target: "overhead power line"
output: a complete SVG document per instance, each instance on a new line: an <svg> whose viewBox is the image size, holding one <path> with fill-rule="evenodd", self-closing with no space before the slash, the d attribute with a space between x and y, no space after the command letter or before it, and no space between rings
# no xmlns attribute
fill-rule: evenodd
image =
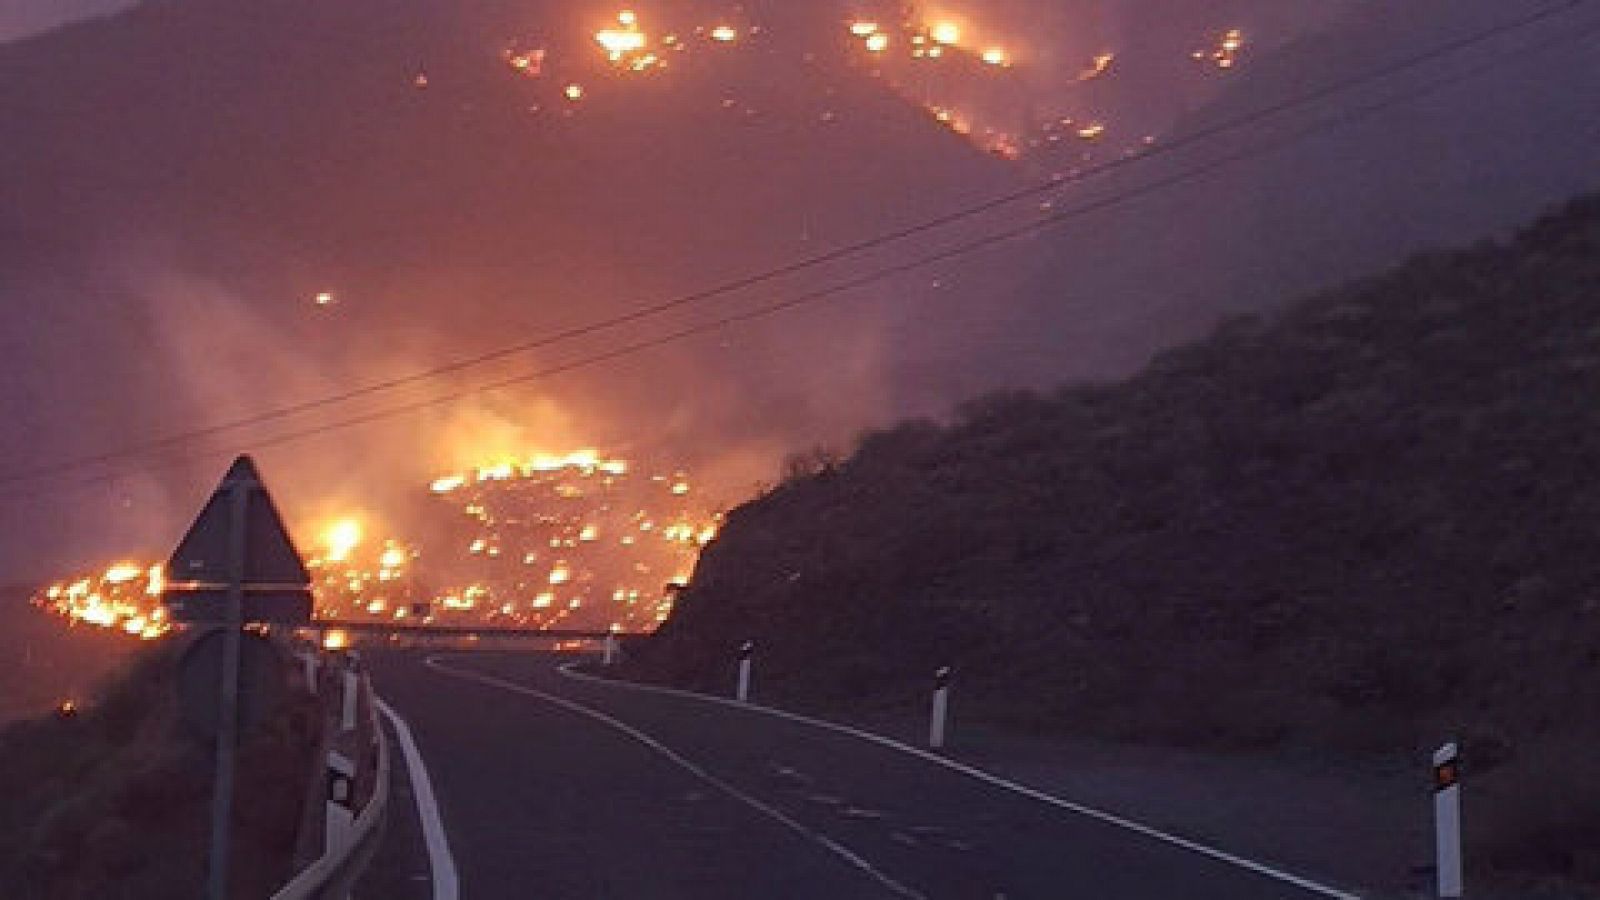
<svg viewBox="0 0 1600 900"><path fill-rule="evenodd" d="M1187 132L1131 157L1121 157L1085 168L1067 176L1042 182L857 242L845 244L828 251L619 314L411 373L373 382L355 388L104 451L19 470L0 476L0 486L47 477L157 452L234 431L278 421L480 367L551 346L617 329L715 298L753 288L939 230L1031 198L1164 157L1311 104L1374 84L1428 63L1542 23L1589 4L1591 0L1565 0L1513 20L1503 22L1249 112Z"/></svg>

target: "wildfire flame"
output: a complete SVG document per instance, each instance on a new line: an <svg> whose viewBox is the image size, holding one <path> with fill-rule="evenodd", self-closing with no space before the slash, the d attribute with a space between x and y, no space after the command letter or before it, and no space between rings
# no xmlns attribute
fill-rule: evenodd
<svg viewBox="0 0 1600 900"><path fill-rule="evenodd" d="M157 602L163 583L162 566L119 561L98 573L51 585L35 595L32 601L38 607L60 614L72 622L118 630L142 639L155 639L170 630L165 611Z"/></svg>
<svg viewBox="0 0 1600 900"><path fill-rule="evenodd" d="M331 523L322 531L321 538L325 550L324 559L330 562L342 562L349 558L350 554L362 543L363 529L359 520L352 518L344 518Z"/></svg>
<svg viewBox="0 0 1600 900"><path fill-rule="evenodd" d="M716 538L722 516L699 505L692 476L684 471L640 472L633 463L586 448L562 453L538 453L494 460L428 481L426 495L435 499L438 523L430 530L455 535L442 544L422 545L382 534L375 519L365 514L335 516L301 529L314 535L308 561L317 616L324 619L410 619L485 626L568 627L580 621L587 627L652 628L670 613L674 590L687 584L701 549ZM119 560L97 574L48 586L34 602L78 621L153 639L171 629L159 600L164 581L162 567Z"/></svg>
<svg viewBox="0 0 1600 900"><path fill-rule="evenodd" d="M1244 32L1236 27L1223 33L1215 45L1207 50L1197 50L1191 55L1195 60L1222 69L1232 69L1237 63L1239 55L1245 44Z"/></svg>

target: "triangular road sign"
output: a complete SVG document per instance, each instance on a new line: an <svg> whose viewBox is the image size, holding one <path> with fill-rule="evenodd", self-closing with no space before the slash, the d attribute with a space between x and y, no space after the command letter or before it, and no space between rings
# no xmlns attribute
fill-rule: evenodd
<svg viewBox="0 0 1600 900"><path fill-rule="evenodd" d="M295 623L309 621L311 612L310 577L250 457L242 456L236 460L178 546L167 566L167 586L162 596L175 622L225 622L227 593L232 577L230 555L234 529L233 491L244 491L242 581L244 622Z"/></svg>

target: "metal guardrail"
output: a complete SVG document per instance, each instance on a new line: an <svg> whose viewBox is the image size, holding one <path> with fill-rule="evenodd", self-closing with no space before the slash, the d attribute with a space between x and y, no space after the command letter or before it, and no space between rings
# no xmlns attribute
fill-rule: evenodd
<svg viewBox="0 0 1600 900"><path fill-rule="evenodd" d="M416 625L393 622L367 621L314 620L300 627L305 630L321 632L335 630L356 634L380 634L397 636L444 637L516 638L562 640L604 640L608 635L624 638L643 634L635 632L615 632L597 629L561 629L460 625Z"/></svg>
<svg viewBox="0 0 1600 900"><path fill-rule="evenodd" d="M389 742L378 716L376 698L372 691L369 675L362 675L362 684L377 750L374 788L367 802L352 824L348 840L338 847L329 848L272 896L272 900L345 900L375 854L381 842L389 808L391 763Z"/></svg>

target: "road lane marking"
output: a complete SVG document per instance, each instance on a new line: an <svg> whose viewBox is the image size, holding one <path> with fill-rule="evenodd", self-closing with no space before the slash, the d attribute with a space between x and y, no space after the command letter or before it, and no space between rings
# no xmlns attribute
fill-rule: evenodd
<svg viewBox="0 0 1600 900"><path fill-rule="evenodd" d="M1360 895L1317 882L1281 869L1167 832L1121 816L1071 801L1007 779L971 765L862 729L783 710L679 689L597 676L575 670L576 663L566 663L555 668L564 677L621 689L691 699L749 713L766 715L845 735L903 753L962 774L979 781L1122 829L1226 863L1334 900L1362 900Z"/></svg>
<svg viewBox="0 0 1600 900"><path fill-rule="evenodd" d="M681 755L646 733L605 713L555 695L493 676L447 666L439 662L437 656L425 659L425 665L441 674L537 698L607 725L646 747L711 786L779 823L838 857L894 894L914 900L925 900L924 895L876 868L866 859L824 834L810 828L779 810L744 792Z"/></svg>
<svg viewBox="0 0 1600 900"><path fill-rule="evenodd" d="M459 879L430 778L419 749L408 725L387 703L380 700L378 706L395 730L401 745L428 852L434 900L459 900Z"/></svg>

